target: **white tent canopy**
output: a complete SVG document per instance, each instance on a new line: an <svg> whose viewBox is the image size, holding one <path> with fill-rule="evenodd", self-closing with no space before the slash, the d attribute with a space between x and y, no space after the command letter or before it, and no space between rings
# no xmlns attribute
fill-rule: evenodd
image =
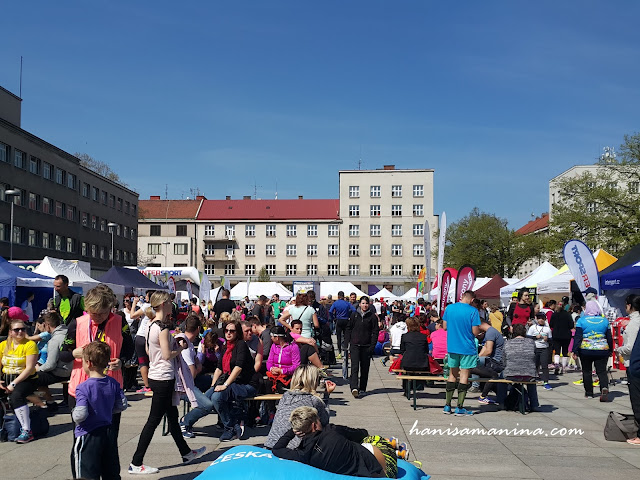
<svg viewBox="0 0 640 480"><path fill-rule="evenodd" d="M50 277L55 277L58 275L65 275L69 280L69 285L79 287L85 292L102 282L100 282L87 275L76 262L59 259L45 256L40 265L35 268L33 272ZM113 290L116 295L124 295L126 289L121 285L111 284L106 284Z"/></svg>
<svg viewBox="0 0 640 480"><path fill-rule="evenodd" d="M555 275L538 283L537 288L538 294L544 294L565 293L570 292L570 283L574 278L573 276L566 266L558 271Z"/></svg>
<svg viewBox="0 0 640 480"><path fill-rule="evenodd" d="M417 292L417 288L413 287L404 294L403 295L399 297L399 299L404 300L416 300Z"/></svg>
<svg viewBox="0 0 640 480"><path fill-rule="evenodd" d="M501 288L500 291L500 297L505 304L508 304L510 298L513 292L521 288L526 288L537 287L538 283L553 277L559 270L548 262L545 262L537 268L530 274L518 282Z"/></svg>
<svg viewBox="0 0 640 480"><path fill-rule="evenodd" d="M188 280L200 286L200 275L197 269L191 266L192 267L148 267L144 268L140 267L128 267L131 268L136 268L139 270L146 276L152 275L157 278L166 283L169 277L174 277L174 280Z"/></svg>
<svg viewBox="0 0 640 480"><path fill-rule="evenodd" d="M274 294L278 294L281 300L288 300L292 298L293 293L287 289L281 284L277 282L250 282L249 286L247 282L240 282L230 290L230 300L242 300L245 296L249 296L250 299L256 299L263 294L269 298ZM212 296L211 298L216 298Z"/></svg>
<svg viewBox="0 0 640 480"><path fill-rule="evenodd" d="M375 294L370 297L370 299L386 299L395 300L399 298L399 297L395 295L391 292L385 288L383 288Z"/></svg>
<svg viewBox="0 0 640 480"><path fill-rule="evenodd" d="M320 282L320 298L327 298L328 295L332 295L333 299L337 299L337 295L339 291L344 292L345 296L349 296L354 291L359 299L362 296L367 296L367 294L356 287L350 282Z"/></svg>

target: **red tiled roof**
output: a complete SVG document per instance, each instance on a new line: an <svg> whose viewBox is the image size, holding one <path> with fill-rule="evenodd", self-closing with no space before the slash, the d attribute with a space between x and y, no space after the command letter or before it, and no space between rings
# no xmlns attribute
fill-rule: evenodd
<svg viewBox="0 0 640 480"><path fill-rule="evenodd" d="M545 213L540 217L536 218L536 219L529 222L515 232L519 235L524 235L532 233L548 228L549 224L549 213Z"/></svg>
<svg viewBox="0 0 640 480"><path fill-rule="evenodd" d="M242 199L244 200L205 200L198 216L198 220L300 220L304 219L315 220L339 220L339 199L298 199L264 200Z"/></svg>
<svg viewBox="0 0 640 480"><path fill-rule="evenodd" d="M138 205L139 215L140 219L195 219L201 204L203 200L165 200L153 199L151 200L139 200Z"/></svg>

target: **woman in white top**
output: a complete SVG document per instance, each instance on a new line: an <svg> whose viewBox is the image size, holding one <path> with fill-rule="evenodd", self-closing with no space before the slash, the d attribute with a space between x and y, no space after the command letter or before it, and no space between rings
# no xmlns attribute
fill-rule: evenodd
<svg viewBox="0 0 640 480"><path fill-rule="evenodd" d="M182 435L178 420L178 409L173 403L175 387L175 380L177 364L175 360L181 353L182 349L170 334L168 320L172 312L172 306L169 293L157 291L152 294L150 300L151 306L155 312L155 317L150 321L147 342L147 351L150 363L148 376L150 388L153 392L151 407L148 419L141 433L138 445L128 470L130 474L149 474L158 472L157 468L148 467L143 465L143 459L155 431L162 419L166 415L170 432L181 454L183 463L188 463L201 456L206 452L206 446L196 450L191 450Z"/></svg>
<svg viewBox="0 0 640 480"><path fill-rule="evenodd" d="M301 336L307 338L313 338L313 327L318 328L320 327L315 309L309 305L308 295L305 293L298 293L295 299L295 306L292 306L282 314L279 320L281 324L291 330L288 320L300 320L302 323L302 331Z"/></svg>

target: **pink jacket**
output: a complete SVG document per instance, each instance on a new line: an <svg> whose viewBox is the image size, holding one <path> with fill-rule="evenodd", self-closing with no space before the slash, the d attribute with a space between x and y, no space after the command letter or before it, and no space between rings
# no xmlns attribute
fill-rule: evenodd
<svg viewBox="0 0 640 480"><path fill-rule="evenodd" d="M300 354L298 346L294 343L281 345L272 344L267 362L267 370L270 370L274 366L282 369L284 375L292 375L295 370L300 364Z"/></svg>

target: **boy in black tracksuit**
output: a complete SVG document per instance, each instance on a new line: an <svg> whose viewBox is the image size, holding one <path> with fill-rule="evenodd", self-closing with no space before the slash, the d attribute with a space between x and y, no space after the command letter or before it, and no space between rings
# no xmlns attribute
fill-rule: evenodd
<svg viewBox="0 0 640 480"><path fill-rule="evenodd" d="M374 353L375 346L377 342L378 330L378 318L374 311L370 306L368 297L363 296L356 311L352 313L346 327L345 334L345 344L350 345L351 363L350 387L354 397L358 398L360 394L365 392L367 387L369 368L371 359Z"/></svg>

